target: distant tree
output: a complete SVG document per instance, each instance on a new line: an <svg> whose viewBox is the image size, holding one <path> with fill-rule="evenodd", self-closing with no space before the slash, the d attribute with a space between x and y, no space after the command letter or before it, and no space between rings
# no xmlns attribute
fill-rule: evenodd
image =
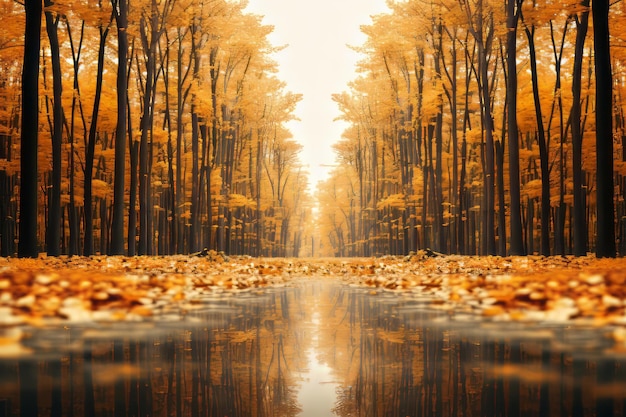
<svg viewBox="0 0 626 417"><path fill-rule="evenodd" d="M613 82L611 62L608 19L609 11L609 0L593 0L592 4L596 92L596 181L597 223L596 256L601 257L616 257L615 230L614 199L613 158Z"/></svg>
<svg viewBox="0 0 626 417"><path fill-rule="evenodd" d="M22 104L21 147L20 211L18 257L38 257L37 226L38 166L37 161L38 139L39 65L42 6L41 0L24 0L26 22L25 25L24 54L22 74Z"/></svg>

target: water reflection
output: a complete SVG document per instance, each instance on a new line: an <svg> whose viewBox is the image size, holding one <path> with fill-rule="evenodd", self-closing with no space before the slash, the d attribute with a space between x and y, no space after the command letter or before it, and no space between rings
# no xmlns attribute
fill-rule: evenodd
<svg viewBox="0 0 626 417"><path fill-rule="evenodd" d="M303 281L286 288L204 301L186 313L184 321L159 321L120 325L89 327L73 326L24 329L33 335L22 342L33 354L0 358L0 416L349 416L619 416L626 414L626 357L607 351L611 346L602 329L559 327L531 328L527 326L473 321L427 309L411 297L346 287L327 281Z"/></svg>

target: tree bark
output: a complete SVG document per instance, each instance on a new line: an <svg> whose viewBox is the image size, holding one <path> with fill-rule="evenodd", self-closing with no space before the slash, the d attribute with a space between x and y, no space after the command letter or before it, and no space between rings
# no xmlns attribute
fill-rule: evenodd
<svg viewBox="0 0 626 417"><path fill-rule="evenodd" d="M42 5L41 0L24 0L26 22L25 27L24 54L22 76L22 109L20 173L20 210L18 256L23 257L38 257L37 231L38 191L37 187L38 171L37 157L38 149L38 99L39 93L38 84Z"/></svg>
<svg viewBox="0 0 626 417"><path fill-rule="evenodd" d="M592 5L594 37L594 47L596 86L596 180L597 224L596 257L616 257L615 230L614 198L613 159L613 89L608 21L609 5L608 0L593 0Z"/></svg>
<svg viewBox="0 0 626 417"><path fill-rule="evenodd" d="M117 25L118 39L117 97L117 121L115 141L114 190L110 254L119 255L124 253L124 208L126 153L127 115L127 87L128 83L127 76L127 58L128 54L127 15L128 0L112 0Z"/></svg>
<svg viewBox="0 0 626 417"><path fill-rule="evenodd" d="M549 150L549 145L547 141L544 126L539 92L537 68L536 55L536 50L534 44L534 28L527 28L526 30L529 46L529 57L531 69L531 73L537 128L537 139L539 148L541 172L541 238L540 253L546 256L550 255L550 219L551 215L550 204L550 183L548 154Z"/></svg>
<svg viewBox="0 0 626 417"><path fill-rule="evenodd" d="M507 81L507 130L508 134L509 178L510 222L510 255L525 255L521 217L521 200L519 158L519 138L517 120L517 55L516 51L517 27L519 13L517 11L520 7L523 0L507 0L507 71L508 76Z"/></svg>
<svg viewBox="0 0 626 417"><path fill-rule="evenodd" d="M62 168L61 164L62 142L63 110L61 98L62 94L62 79L58 36L57 32L58 24L58 15L55 19L51 11L46 11L45 16L47 33L50 45L53 81L53 119L52 144L52 166L51 185L49 193L48 208L48 214L46 234L47 242L47 254L51 256L58 256L60 252L61 208L61 172ZM52 4L51 0L44 0L46 8Z"/></svg>
<svg viewBox="0 0 626 417"><path fill-rule="evenodd" d="M84 237L83 256L89 256L93 254L93 219L92 188L93 170L95 151L95 145L97 134L97 124L102 90L106 44L106 40L113 15L111 15L111 19L105 28L100 28L100 41L98 55L95 96L93 105L91 122L85 155L84 186Z"/></svg>
<svg viewBox="0 0 626 417"><path fill-rule="evenodd" d="M571 109L572 153L573 199L573 227L574 255L579 256L584 256L587 252L587 229L585 195L585 191L583 187L582 146L583 137L581 116L582 64L584 52L584 45L588 27L589 10L587 9L581 13L580 17L576 21L577 28L573 69L572 76L572 105ZM581 4L587 8L589 5L589 0L583 0Z"/></svg>

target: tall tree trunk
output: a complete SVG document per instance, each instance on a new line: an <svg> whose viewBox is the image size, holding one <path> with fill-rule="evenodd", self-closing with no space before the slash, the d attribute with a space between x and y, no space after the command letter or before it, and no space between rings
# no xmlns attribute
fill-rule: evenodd
<svg viewBox="0 0 626 417"><path fill-rule="evenodd" d="M89 256L93 254L93 215L92 192L92 181L95 150L95 144L97 136L97 124L99 113L99 109L101 98L103 80L106 40L113 16L111 14L111 18L105 28L100 27L100 40L98 54L98 61L96 77L96 86L91 121L85 155L84 186L84 228L84 237L83 256Z"/></svg>
<svg viewBox="0 0 626 417"><path fill-rule="evenodd" d="M177 81L176 92L177 96L176 107L176 157L175 186L173 190L173 202L174 206L173 219L174 228L173 232L176 240L176 253L183 253L185 244L184 235L185 227L184 220L182 220L182 208L185 201L185 195L183 185L183 147L184 137L183 133L184 121L184 113L185 105L191 86L185 86L185 82L190 74L191 64L184 71L183 66L183 56L184 48L182 43L184 38L189 31L180 29L178 33L177 41L178 45L177 58ZM195 55L193 47L190 60ZM192 42L192 46L196 45Z"/></svg>
<svg viewBox="0 0 626 417"><path fill-rule="evenodd" d="M535 112L537 127L537 139L539 148L541 172L541 236L540 253L546 256L550 254L550 219L551 215L550 204L550 174L548 158L549 147L543 123L543 118L539 91L537 67L536 56L536 50L534 44L534 27L526 28L527 39L528 37L529 56L531 71L532 84L535 107Z"/></svg>
<svg viewBox="0 0 626 417"><path fill-rule="evenodd" d="M596 190L597 212L597 228L596 257L616 257L614 201L613 157L613 90L608 20L609 0L594 0L592 4L596 85Z"/></svg>
<svg viewBox="0 0 626 417"><path fill-rule="evenodd" d="M572 145L573 206L573 216L574 255L579 256L584 256L587 252L588 231L586 217L585 191L583 187L582 144L583 138L581 114L581 109L582 105L581 94L582 65L584 52L584 46L588 28L589 10L586 9L581 12L580 17L576 21L577 28L575 46L575 50L572 77L572 92L571 123ZM589 0L583 0L581 4L587 8L589 7Z"/></svg>
<svg viewBox="0 0 626 417"><path fill-rule="evenodd" d="M157 46L160 35L158 28L159 18L156 0L152 0L150 17L142 16L140 25L141 39L145 56L145 81L143 94L143 112L140 125L141 135L139 143L139 237L138 255L151 255L152 228L150 213L152 209L151 196L151 144L149 140L152 136L153 122L153 99L155 87L156 61Z"/></svg>
<svg viewBox="0 0 626 417"><path fill-rule="evenodd" d="M68 20L65 21L72 54L73 70L73 89L75 93L72 98L70 121L69 134L68 168L69 186L68 220L69 224L69 255L76 255L80 253L80 228L79 211L76 204L75 189L75 172L76 168L75 159L75 142L76 118L76 111L78 107L83 127L83 136L87 136L87 131L82 104L80 100L79 70L80 66L80 58L84 36L84 32L85 24L84 19L81 23L80 37L77 48L75 47L70 24Z"/></svg>
<svg viewBox="0 0 626 417"><path fill-rule="evenodd" d="M37 183L38 173L37 155L38 151L38 129L39 63L42 5L41 0L24 0L26 22L25 27L24 52L22 75L22 108L20 174L20 211L18 257L38 257L37 231L38 191Z"/></svg>
<svg viewBox="0 0 626 417"><path fill-rule="evenodd" d="M174 175L174 154L172 118L170 103L170 70L170 42L166 31L165 35L166 43L164 54L162 58L163 66L163 81L166 99L165 104L163 127L167 133L166 153L165 158L167 162L167 187L163 192L161 196L161 206L165 214L161 218L161 230L159 232L159 253L164 254L162 248L166 250L165 254L172 254L176 253L176 246L177 242L176 237L177 224L176 205L176 191Z"/></svg>
<svg viewBox="0 0 626 417"><path fill-rule="evenodd" d="M137 177L138 169L138 164L139 142L134 140L132 134L132 120L130 116L130 106L127 101L128 117L128 130L129 136L128 140L129 146L129 158L130 162L129 173L130 180L129 189L129 201L128 236L127 240L128 244L128 256L135 256L136 252L136 238L137 216L136 206L137 202L138 181Z"/></svg>
<svg viewBox="0 0 626 417"><path fill-rule="evenodd" d="M443 216L443 162L442 154L443 152L443 100L439 92L437 111L435 118L435 159L436 165L434 171L434 209L435 227L437 238L435 242L437 250L441 252L447 252L446 237ZM439 84L441 81L441 66L443 53L442 46L442 25L440 21L436 26L436 35L437 39L436 56L434 60L435 79Z"/></svg>
<svg viewBox="0 0 626 417"><path fill-rule="evenodd" d="M559 125L559 205L553 210L554 228L554 254L565 255L565 222L566 210L565 197L566 189L565 180L566 170L564 145L566 140L566 123L564 119L563 104L563 100L560 92L562 88L561 77L561 72L563 57L563 52L570 20L567 18L562 32L560 45L557 47L554 35L554 25L550 21L550 29L553 49L554 53L555 79L554 95L551 112L548 124L548 132L552 131L551 126L556 108L558 105Z"/></svg>
<svg viewBox="0 0 626 417"><path fill-rule="evenodd" d="M450 66L443 62L443 67L447 75L450 85L448 93L448 100L450 107L451 121L450 119L451 129L452 165L452 178L450 186L451 219L450 236L450 251L453 253L459 253L458 230L461 224L460 219L458 201L458 170L459 160L458 156L459 152L458 145L458 123L457 119L458 107L458 85L457 78L458 74L457 65L457 42L458 40L456 31L452 33L448 32L450 38L452 42L452 46L450 51L451 55ZM442 54L442 60L445 55Z"/></svg>
<svg viewBox="0 0 626 417"><path fill-rule="evenodd" d="M506 229L505 202L504 179L504 143L497 140L495 141L496 157L496 164L497 178L496 182L498 194L498 254L501 256L506 256Z"/></svg>
<svg viewBox="0 0 626 417"><path fill-rule="evenodd" d="M192 170L191 175L192 179L191 198L191 216L190 220L191 226L191 233L189 237L190 252L195 252L199 250L199 239L201 235L199 227L200 225L199 217L200 205L200 193L199 186L200 182L199 171L199 144L200 138L199 134L198 117L193 103L191 106L192 130L191 142L192 156Z"/></svg>
<svg viewBox="0 0 626 417"><path fill-rule="evenodd" d="M482 126L484 133L484 192L482 206L483 220L482 228L483 232L481 250L482 254L495 254L495 204L494 187L495 183L494 142L493 134L494 126L491 104L491 92L489 80L488 55L491 48L493 33L493 23L492 16L488 16L488 21L485 21L483 0L479 0L474 11L475 16L471 16L468 8L466 8L468 20L472 25L470 30L476 42L477 49L479 93L482 103Z"/></svg>
<svg viewBox="0 0 626 417"><path fill-rule="evenodd" d="M113 7L117 24L118 40L117 98L117 121L115 141L114 186L113 206L110 254L119 255L124 253L124 211L126 151L127 119L127 89L128 83L127 72L128 46L127 23L128 0L112 0Z"/></svg>
<svg viewBox="0 0 626 417"><path fill-rule="evenodd" d="M61 208L61 174L62 168L61 164L62 142L63 110L61 98L62 94L62 79L58 36L57 32L59 17L55 18L51 11L46 11L45 16L47 33L50 45L53 81L53 121L52 142L52 169L50 193L48 203L49 208L46 229L47 237L47 254L51 256L58 256L60 252ZM52 5L52 0L44 0L45 7Z"/></svg>
<svg viewBox="0 0 626 417"><path fill-rule="evenodd" d="M521 217L521 200L519 158L519 138L517 120L517 48L516 44L518 20L519 15L518 11L522 4L523 0L507 0L507 75L507 128L508 134L509 176L510 222L510 255L525 255Z"/></svg>

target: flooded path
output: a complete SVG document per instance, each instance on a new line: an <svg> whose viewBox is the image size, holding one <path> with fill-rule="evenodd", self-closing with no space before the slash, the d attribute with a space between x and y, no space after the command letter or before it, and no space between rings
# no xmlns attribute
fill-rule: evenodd
<svg viewBox="0 0 626 417"><path fill-rule="evenodd" d="M491 321L434 310L414 296L346 286L327 279L296 281L286 287L250 291L245 293L207 297L182 314L134 323L53 326L39 329L22 328L30 336L23 339L20 352L0 351L0 416L348 416L620 416L626 414L626 354L612 350L614 345L605 335L605 329L564 326L535 326Z"/></svg>

